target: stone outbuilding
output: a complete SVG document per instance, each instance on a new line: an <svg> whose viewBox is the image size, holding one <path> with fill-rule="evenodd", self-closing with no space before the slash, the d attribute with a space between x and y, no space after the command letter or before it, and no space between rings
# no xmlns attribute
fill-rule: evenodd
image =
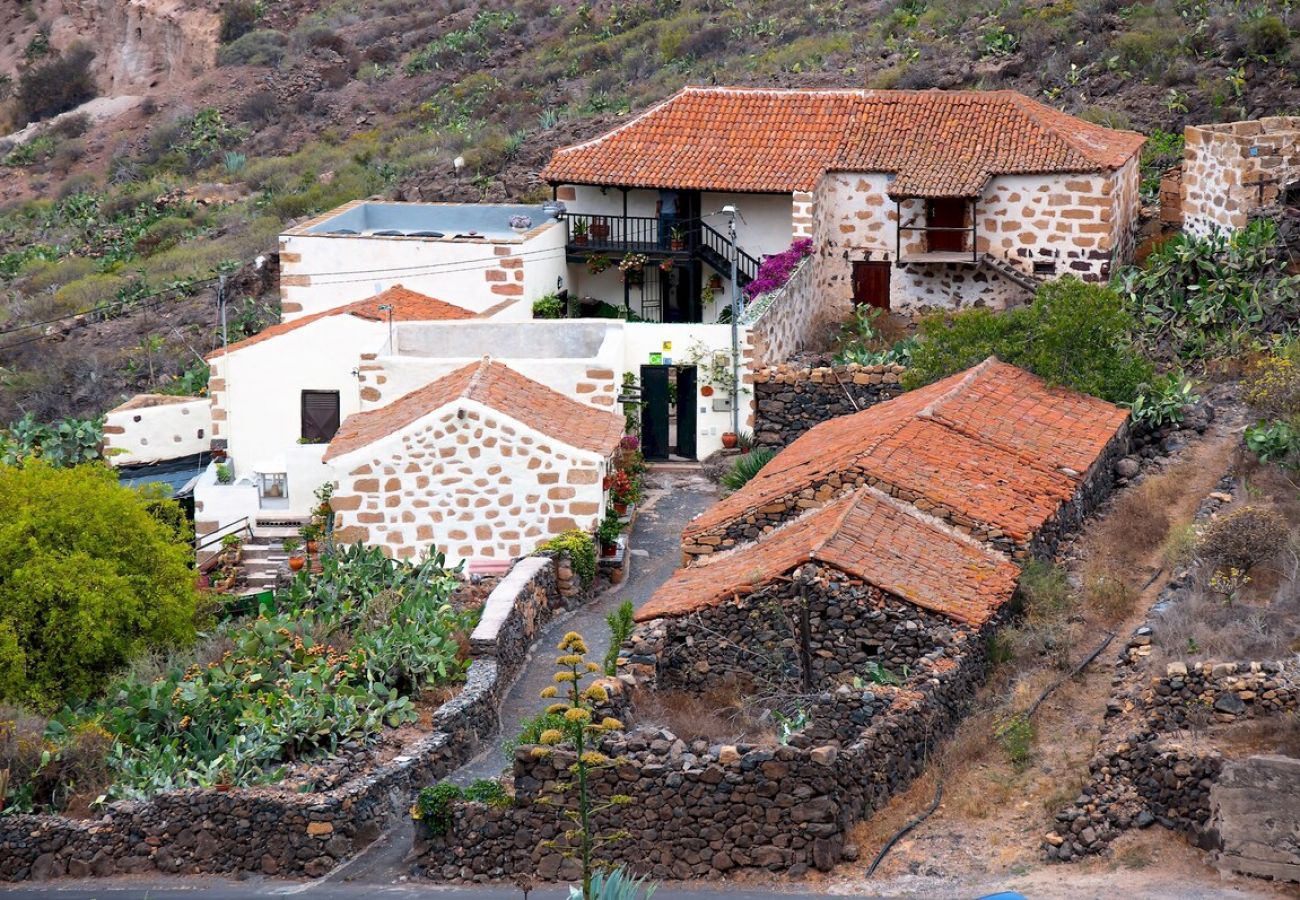
<svg viewBox="0 0 1300 900"><path fill-rule="evenodd" d="M1291 219L1300 219L1300 116L1276 116L1256 120L1187 127L1184 132L1185 144L1181 183L1181 213L1184 230L1194 235L1205 236L1217 232L1229 233L1246 227L1252 218L1290 214Z"/></svg>
<svg viewBox="0 0 1300 900"><path fill-rule="evenodd" d="M751 540L855 487L871 485L1018 559L1052 549L1063 530L1073 529L1111 487L1113 463L1127 450L1129 413L1117 406L1072 390L1051 386L1035 375L991 357L972 368L851 415L831 419L810 429L770 461L751 481L692 521L683 532L683 551L696 558Z"/></svg>
<svg viewBox="0 0 1300 900"><path fill-rule="evenodd" d="M701 689L728 678L762 682L769 688L788 684L805 691L825 690L864 674L870 664L903 674L931 655L952 656L1012 598L1020 570L1006 556L958 532L952 526L874 488L861 487L753 541L679 570L635 615L644 624L638 638L653 648L660 685Z"/></svg>
<svg viewBox="0 0 1300 900"><path fill-rule="evenodd" d="M604 514L604 481L624 430L622 416L574 401L486 356L377 409L349 416L327 447L323 458L338 474L339 484L332 501L336 516L334 540L378 545L397 557L412 557L429 550L443 549L450 563L476 558L509 559L529 553L546 539L572 529L591 530Z"/></svg>

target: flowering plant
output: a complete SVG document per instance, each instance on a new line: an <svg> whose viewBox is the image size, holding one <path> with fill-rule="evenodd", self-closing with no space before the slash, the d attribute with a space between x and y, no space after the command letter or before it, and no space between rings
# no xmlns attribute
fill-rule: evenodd
<svg viewBox="0 0 1300 900"><path fill-rule="evenodd" d="M812 239L802 238L794 241L786 251L767 257L760 263L756 277L744 288L747 299L751 300L758 296L778 289L784 286L803 259L812 254Z"/></svg>
<svg viewBox="0 0 1300 900"><path fill-rule="evenodd" d="M640 440L638 436L633 434L627 434L622 437L620 443L623 450L636 451L640 446Z"/></svg>
<svg viewBox="0 0 1300 900"><path fill-rule="evenodd" d="M666 258L659 263L659 269L664 272L671 272L674 267L674 262L672 258Z"/></svg>
<svg viewBox="0 0 1300 900"><path fill-rule="evenodd" d="M640 283L644 269L649 261L645 254L635 253L627 253L618 265L622 279L630 283Z"/></svg>

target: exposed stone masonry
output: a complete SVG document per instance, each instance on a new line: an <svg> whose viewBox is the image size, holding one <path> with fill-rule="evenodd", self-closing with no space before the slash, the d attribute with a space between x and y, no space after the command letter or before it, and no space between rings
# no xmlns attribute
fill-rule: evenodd
<svg viewBox="0 0 1300 900"><path fill-rule="evenodd" d="M901 379L902 367L891 365L864 366L853 364L819 367L799 367L788 365L769 366L754 372L754 384L756 415L754 436L756 444L775 448L785 446L816 424L834 417L859 411L902 394Z"/></svg>

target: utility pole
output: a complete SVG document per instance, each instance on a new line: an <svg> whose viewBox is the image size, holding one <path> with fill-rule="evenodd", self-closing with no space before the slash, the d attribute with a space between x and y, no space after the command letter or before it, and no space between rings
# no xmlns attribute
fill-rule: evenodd
<svg viewBox="0 0 1300 900"><path fill-rule="evenodd" d="M739 404L740 390L739 364L740 360L739 341L739 327L740 303L738 279L740 262L736 226L736 206L729 205L724 208L728 215L728 235L732 248L731 294L731 341L733 385L731 401L732 409L732 432L738 435L740 431Z"/></svg>

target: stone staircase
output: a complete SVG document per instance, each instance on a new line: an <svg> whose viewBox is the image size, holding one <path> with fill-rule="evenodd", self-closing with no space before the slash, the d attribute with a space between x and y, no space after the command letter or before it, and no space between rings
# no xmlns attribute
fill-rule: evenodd
<svg viewBox="0 0 1300 900"><path fill-rule="evenodd" d="M243 564L247 592L253 592L275 588L279 576L288 571L288 556L281 546L285 538L299 538L299 529L309 521L306 517L258 517L252 529L252 538L245 543Z"/></svg>
<svg viewBox="0 0 1300 900"><path fill-rule="evenodd" d="M987 270L1000 276L1022 288L1032 297L1042 283L1042 279L1024 271L1003 258L989 254L985 254L981 257L980 265Z"/></svg>

